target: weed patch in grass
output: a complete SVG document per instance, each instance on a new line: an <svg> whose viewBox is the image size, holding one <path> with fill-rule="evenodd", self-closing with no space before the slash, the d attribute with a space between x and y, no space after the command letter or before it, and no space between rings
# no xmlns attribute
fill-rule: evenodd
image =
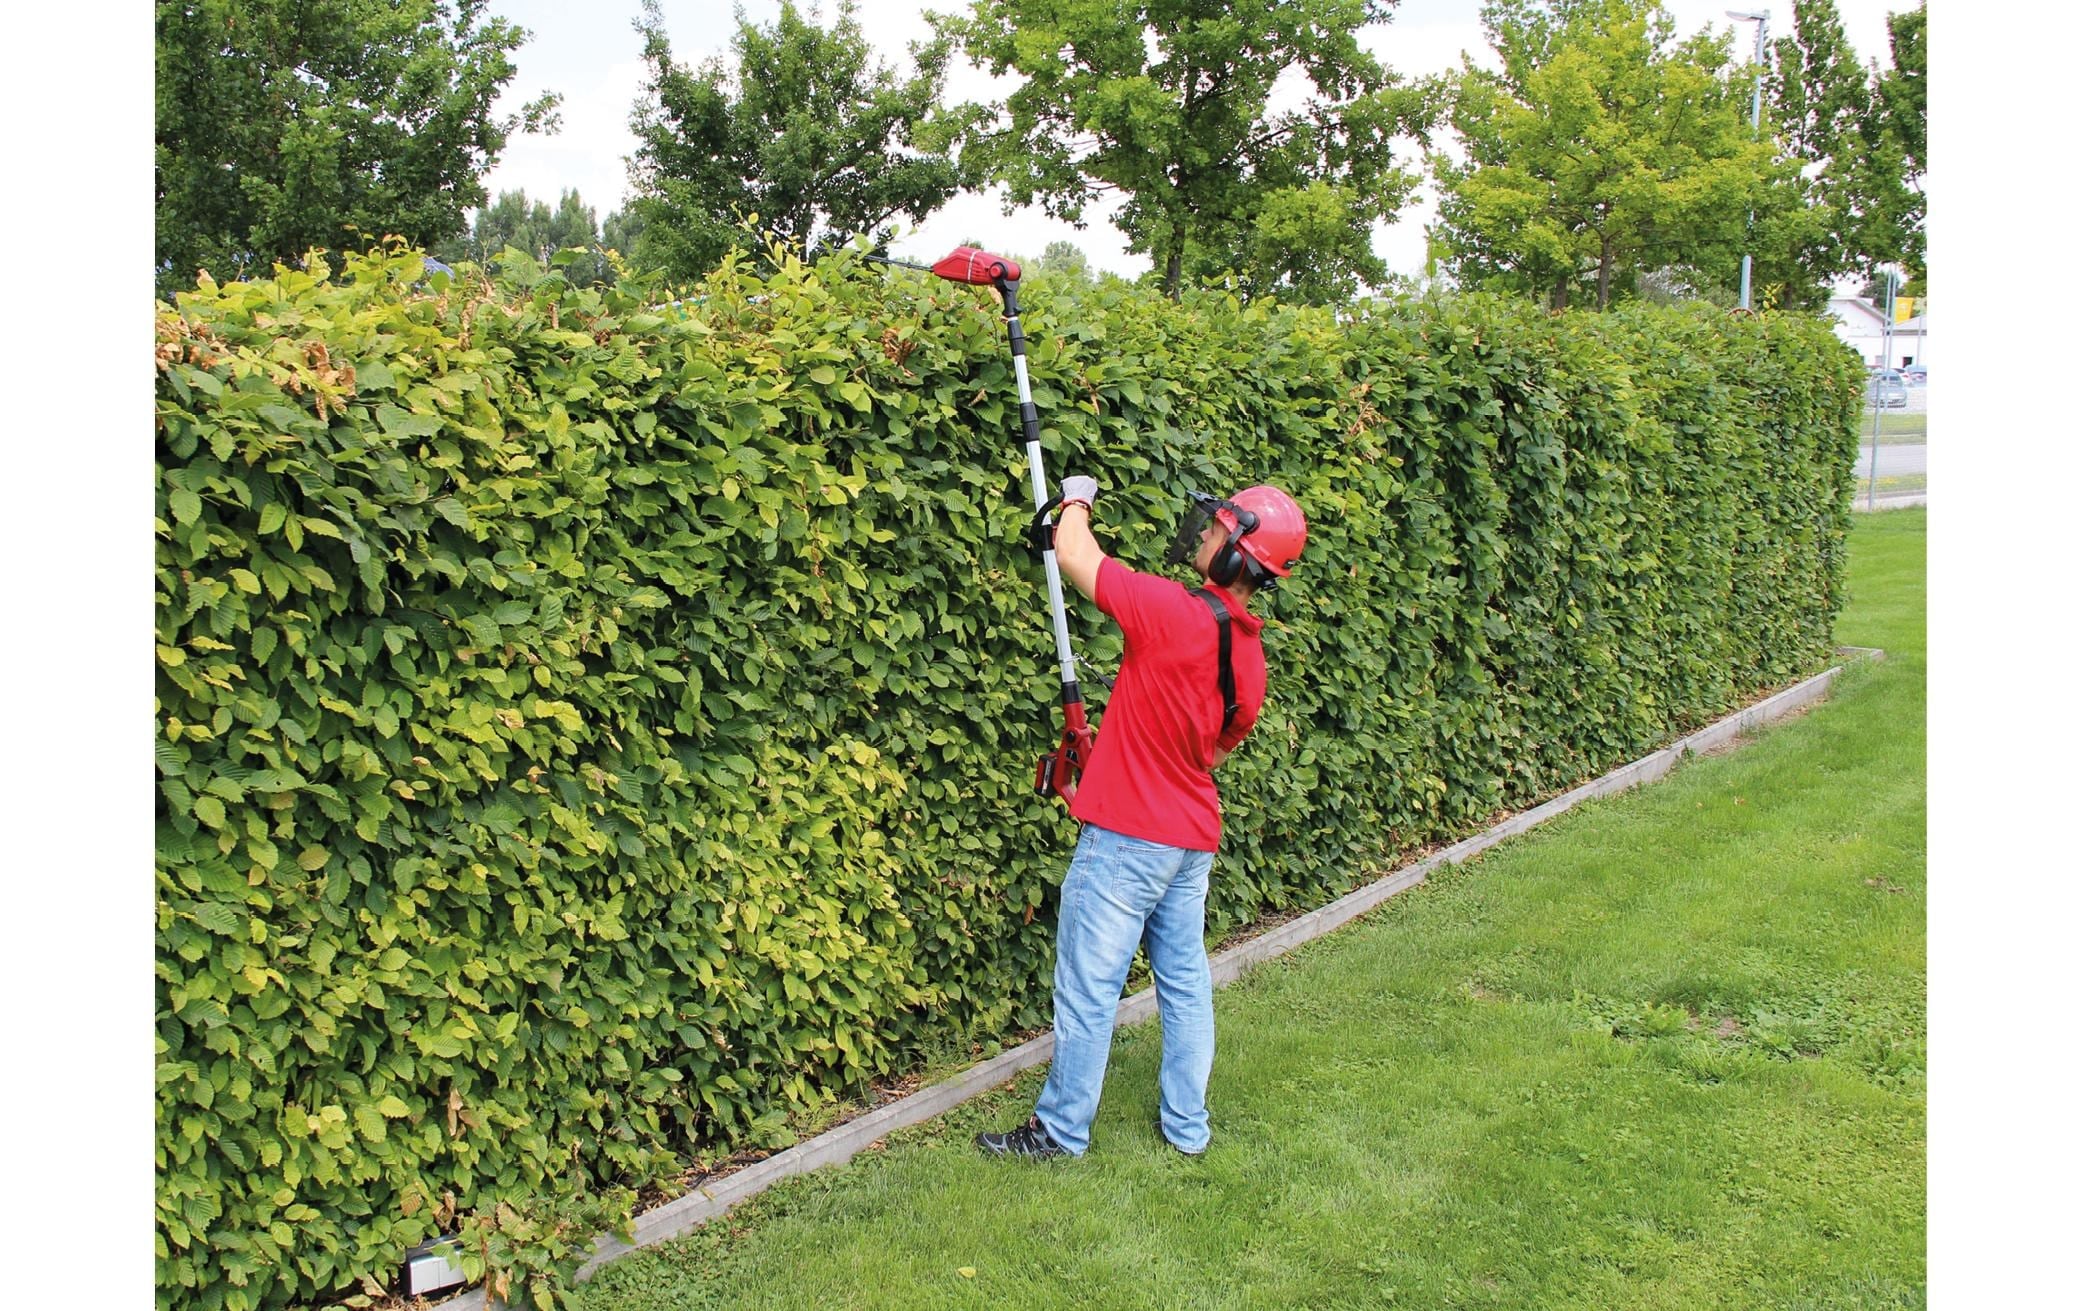
<svg viewBox="0 0 2083 1311"><path fill-rule="evenodd" d="M1868 494L1869 487L1874 495L1889 495L1928 490L1928 476L1924 472L1884 476L1878 479L1859 478L1855 485L1855 496L1862 497Z"/></svg>

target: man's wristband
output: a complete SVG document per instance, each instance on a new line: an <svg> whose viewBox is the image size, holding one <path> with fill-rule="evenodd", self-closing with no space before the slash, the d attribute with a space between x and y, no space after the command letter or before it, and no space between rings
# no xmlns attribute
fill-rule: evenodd
<svg viewBox="0 0 2083 1311"><path fill-rule="evenodd" d="M1061 509L1066 510L1074 506L1079 506L1085 508L1089 514L1092 510L1092 502L1081 498L1077 499L1064 500L1061 504Z"/></svg>

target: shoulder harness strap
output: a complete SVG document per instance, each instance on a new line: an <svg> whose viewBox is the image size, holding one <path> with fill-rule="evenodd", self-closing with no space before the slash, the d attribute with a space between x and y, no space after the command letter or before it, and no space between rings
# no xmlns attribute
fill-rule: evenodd
<svg viewBox="0 0 2083 1311"><path fill-rule="evenodd" d="M1190 589L1208 605L1217 623L1219 639L1219 688L1224 704L1222 732L1227 733L1240 709L1237 699L1232 657L1231 632L1231 615L1225 603L1205 587Z"/></svg>

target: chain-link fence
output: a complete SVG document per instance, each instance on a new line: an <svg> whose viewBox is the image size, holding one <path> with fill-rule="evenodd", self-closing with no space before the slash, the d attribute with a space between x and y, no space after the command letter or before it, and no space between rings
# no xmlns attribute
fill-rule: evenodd
<svg viewBox="0 0 2083 1311"><path fill-rule="evenodd" d="M1912 380L1899 392L1884 384L1868 384L1867 403L1861 420L1855 508L1860 510L1922 500L1927 494L1927 417L1928 383Z"/></svg>

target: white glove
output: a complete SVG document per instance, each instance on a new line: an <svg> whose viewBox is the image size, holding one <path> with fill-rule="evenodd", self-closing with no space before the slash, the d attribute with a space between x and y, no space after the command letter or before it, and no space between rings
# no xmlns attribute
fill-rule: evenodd
<svg viewBox="0 0 2083 1311"><path fill-rule="evenodd" d="M1095 502L1098 494L1098 485L1095 478L1081 475L1076 475L1064 478L1060 488L1062 500L1066 504L1075 501L1083 501L1089 506Z"/></svg>

